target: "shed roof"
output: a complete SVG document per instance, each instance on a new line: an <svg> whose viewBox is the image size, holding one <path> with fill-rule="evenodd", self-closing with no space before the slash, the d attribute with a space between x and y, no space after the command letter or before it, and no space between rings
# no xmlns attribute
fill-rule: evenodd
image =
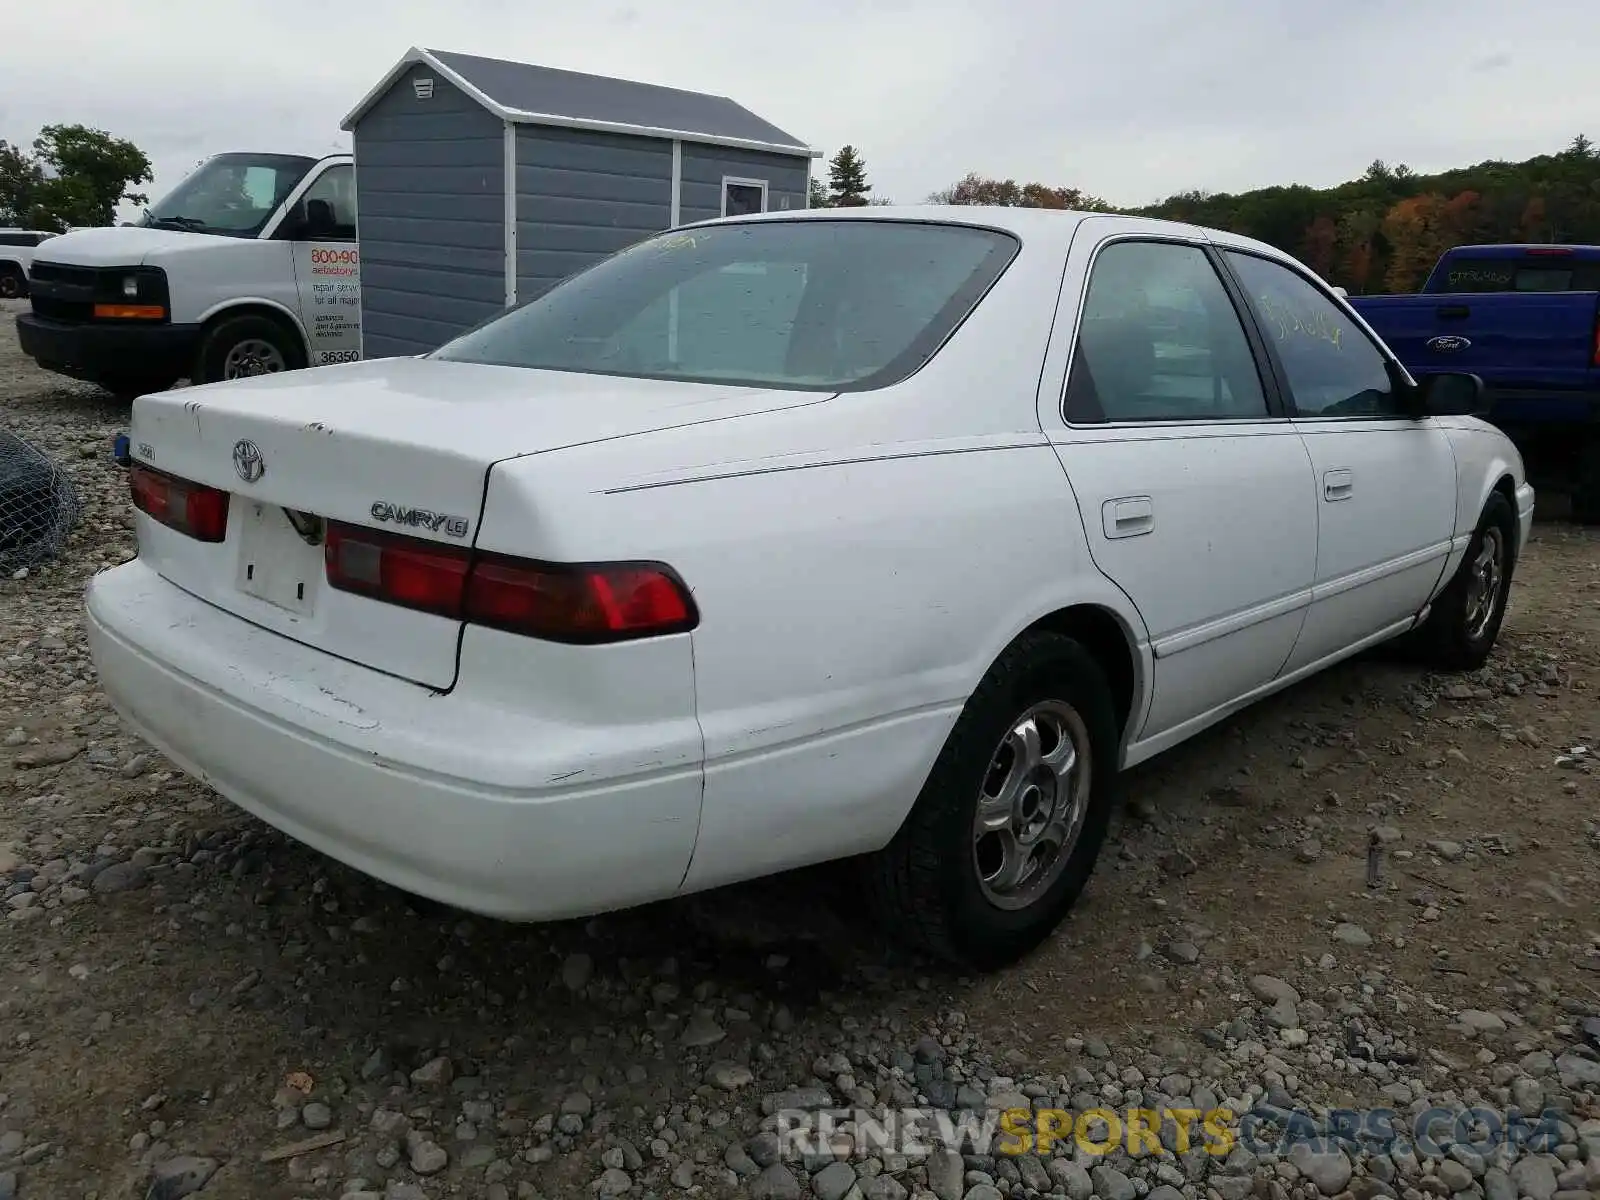
<svg viewBox="0 0 1600 1200"><path fill-rule="evenodd" d="M514 123L553 126L658 137L816 158L822 154L728 98L666 87L446 51L411 48L340 124L348 132L404 72L419 64L427 66L498 117Z"/></svg>

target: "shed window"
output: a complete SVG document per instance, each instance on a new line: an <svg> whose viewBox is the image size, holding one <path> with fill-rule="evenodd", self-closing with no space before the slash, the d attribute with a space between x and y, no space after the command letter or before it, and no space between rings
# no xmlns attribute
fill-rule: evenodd
<svg viewBox="0 0 1600 1200"><path fill-rule="evenodd" d="M723 182L722 216L750 215L767 211L767 185L765 181L725 178Z"/></svg>

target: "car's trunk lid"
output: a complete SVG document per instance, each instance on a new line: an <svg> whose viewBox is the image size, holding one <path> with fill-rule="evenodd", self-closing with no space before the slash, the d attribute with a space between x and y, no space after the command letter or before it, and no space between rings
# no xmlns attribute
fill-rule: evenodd
<svg viewBox="0 0 1600 1200"><path fill-rule="evenodd" d="M317 519L342 521L455 546L470 546L475 538L489 468L504 459L691 424L758 413L822 400L822 394L563 373L397 358L149 395L137 401L130 437L131 459L167 473L231 493L226 542L207 544L142 518L140 554L166 578L220 608L303 643L427 686L447 689L455 679L460 622L333 589L327 585Z"/></svg>

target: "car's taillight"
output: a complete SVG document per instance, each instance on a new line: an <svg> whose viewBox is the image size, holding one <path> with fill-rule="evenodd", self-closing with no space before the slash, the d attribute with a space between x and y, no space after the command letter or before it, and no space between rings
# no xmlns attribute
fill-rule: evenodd
<svg viewBox="0 0 1600 1200"><path fill-rule="evenodd" d="M1592 359L1592 365L1600 369L1600 318L1597 318Z"/></svg>
<svg viewBox="0 0 1600 1200"><path fill-rule="evenodd" d="M325 533L325 559L327 580L335 588L372 597L405 607L460 619L469 558L466 550L330 522Z"/></svg>
<svg viewBox="0 0 1600 1200"><path fill-rule="evenodd" d="M330 522L326 542L326 577L334 588L476 624L553 641L583 644L613 642L687 631L697 625L698 613L684 582L664 564L644 562L556 564L486 553Z"/></svg>
<svg viewBox="0 0 1600 1200"><path fill-rule="evenodd" d="M135 463L128 468L134 506L163 525L201 541L219 543L225 540L229 505L229 492L179 478Z"/></svg>

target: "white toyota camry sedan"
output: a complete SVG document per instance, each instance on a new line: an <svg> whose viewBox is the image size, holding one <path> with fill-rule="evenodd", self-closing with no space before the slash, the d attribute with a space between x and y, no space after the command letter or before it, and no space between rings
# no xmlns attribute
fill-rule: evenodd
<svg viewBox="0 0 1600 1200"><path fill-rule="evenodd" d="M128 722L183 768L293 838L412 893L506 920L545 920L600 913L832 859L857 859L876 904L907 940L972 969L1005 965L1049 935L1087 883L1106 833L1118 774L1259 699L1374 644L1403 636L1435 668L1474 668L1494 646L1534 504L1518 452L1479 413L1483 385L1470 375L1413 380L1335 291L1267 245L1182 224L1054 211L934 207L812 211L725 219L653 236L420 358L381 360L151 395L136 401L130 438L139 557L95 576L86 595L91 646L105 688Z"/></svg>

